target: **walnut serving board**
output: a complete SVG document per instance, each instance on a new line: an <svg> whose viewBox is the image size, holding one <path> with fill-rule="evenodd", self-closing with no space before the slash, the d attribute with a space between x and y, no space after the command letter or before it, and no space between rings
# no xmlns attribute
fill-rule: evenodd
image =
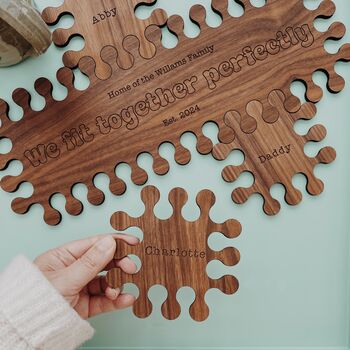
<svg viewBox="0 0 350 350"><path fill-rule="evenodd" d="M155 285L161 285L167 288L168 296L161 308L163 316L168 319L175 319L179 317L181 309L176 297L177 291L183 287L190 287L195 291L196 297L190 308L190 314L193 319L199 321L205 320L209 314L209 309L205 301L205 293L212 288L216 288L227 294L234 294L238 288L238 281L234 276L226 275L218 279L209 278L206 269L209 262L216 259L228 266L234 266L240 261L239 251L231 246L219 251L214 251L208 247L208 238L213 231L221 233L228 238L236 238L241 232L241 226L239 222L232 219L220 224L213 222L208 214L215 203L215 195L209 190L201 191L196 197L197 204L200 209L200 215L198 219L192 222L186 221L180 212L187 201L187 192L180 188L173 189L169 195L169 201L173 208L173 213L170 218L163 220L157 218L153 211L160 198L159 190L152 186L147 186L142 191L141 196L145 206L145 210L142 216L134 218L123 212L114 213L110 221L115 230L124 230L130 227L139 227L144 235L141 243L134 246L128 245L124 240L118 240L115 259L120 259L131 254L136 255L140 258L142 265L139 271L135 274L126 274L119 268L114 268L107 273L107 281L110 286L117 288L126 283L133 283L139 288L139 295L133 307L135 315L141 318L148 317L152 311L152 305L148 297L148 290Z"/></svg>
<svg viewBox="0 0 350 350"><path fill-rule="evenodd" d="M227 1L213 1L212 8L222 16L223 22L219 28L209 28L205 22L206 11L200 6L192 7L190 14L191 19L200 26L201 34L192 40L184 36L182 19L176 16L169 19L166 25L179 37L179 44L173 50L162 47L160 27L150 25L140 35L130 35L123 38L122 46L132 59L132 66L127 69L119 67L121 54L120 49L107 41L99 56L110 70L102 69L109 77L104 80L96 78L95 71L101 63L94 60L96 54L80 59L79 68L91 78L90 87L84 92L74 89L71 69L64 68L58 72L58 80L68 88L68 97L63 101L53 101L51 82L40 78L34 87L47 101L43 111L37 112L30 109L30 94L22 88L14 92L13 98L24 110L24 118L14 123L7 116L7 105L2 102L0 137L11 139L13 147L11 152L0 157L0 169L6 168L11 160L17 159L23 163L23 172L19 176L2 178L1 185L4 190L12 192L25 180L33 184L34 192L30 198L16 198L11 205L16 213L26 213L33 204L38 203L44 207L44 220L51 225L59 224L62 215L50 205L52 194L61 193L66 197L66 211L74 216L80 214L83 208L81 202L72 196L71 189L75 183L84 183L88 189L88 200L98 206L104 199L104 194L94 186L94 176L99 173L106 173L110 179L110 190L118 196L125 191L125 184L115 175L115 167L122 162L129 164L132 170L132 181L140 186L147 181L147 173L136 164L139 153L148 152L154 157L154 171L158 174L165 174L170 166L158 153L159 146L166 141L172 143L176 150L175 158L180 165L190 162L190 154L178 141L184 132L192 132L198 137L197 148L200 153L210 153L213 149L213 143L202 134L202 126L212 120L219 126L219 143L230 145L236 137L253 134L261 122L270 124L285 116L269 100L270 93L279 89L284 95L283 108L289 113L297 113L301 104L290 92L290 84L296 79L304 81L307 87L307 99L314 103L322 98L322 90L312 82L312 74L317 70L324 70L328 76L328 89L333 92L342 91L345 80L334 72L335 62L350 60L350 45L345 45L335 54L326 53L324 43L328 38L341 39L346 30L342 24L334 22L326 32L318 32L312 24L317 17L331 17L335 9L333 2L326 0L314 11L307 10L300 0L281 1L272 0L260 8L253 7L249 1L240 1L246 13L238 18L231 17L227 11ZM236 111L240 118L234 127L223 117L230 111ZM154 47L154 56L146 59L143 55L144 40ZM254 156L252 162L259 161L261 146L252 142ZM266 135L262 139L264 143L276 148L275 140ZM262 112L258 116L250 106L258 100ZM101 27L90 27L92 39L96 36L93 31ZM108 10L101 1L101 11ZM78 19L82 12L72 13ZM249 168L258 172L257 165Z"/></svg>

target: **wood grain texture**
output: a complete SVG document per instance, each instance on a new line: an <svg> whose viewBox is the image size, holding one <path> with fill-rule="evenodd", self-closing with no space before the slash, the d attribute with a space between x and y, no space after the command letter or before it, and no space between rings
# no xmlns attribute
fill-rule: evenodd
<svg viewBox="0 0 350 350"><path fill-rule="evenodd" d="M30 198L16 198L11 205L15 213L26 213L32 205L38 203L44 207L44 220L51 225L59 224L61 213L52 207L50 201L53 194L60 193L66 197L66 209L69 214L79 215L83 208L82 203L72 195L72 186L79 183L87 185L89 202L97 206L103 202L105 196L94 184L95 174L106 173L110 179L110 190L117 195L124 193L126 186L116 175L115 168L119 163L127 163L132 169L132 181L139 186L147 182L147 173L137 165L137 157L142 153L149 153L154 159L153 170L160 175L167 173L170 164L158 154L158 147L165 142L174 144L177 164L188 164L191 154L179 142L182 133L191 132L197 136L197 150L203 154L211 153L213 146L211 140L203 135L202 128L206 122L213 121L219 126L219 142L229 145L235 138L236 131L241 137L254 133L258 124L257 118L249 112L251 104L259 100L263 113L258 117L268 124L276 121L277 110L269 102L270 92L279 89L285 96L284 108L293 113L299 111L300 103L290 92L290 83L298 78L306 83L308 99L316 103L321 97L323 91L312 83L311 77L315 70L327 71L329 91L338 92L344 88L344 80L334 72L334 64L339 60L350 61L350 45L343 45L337 54L328 54L323 47L328 38L341 38L344 34L344 26L339 23L332 24L328 30L321 33L314 28L313 22L316 17L331 17L335 9L333 2L326 0L314 11L307 10L299 0L283 1L270 0L263 8L255 8L247 1L240 1L245 7L245 14L238 18L230 17L227 11L227 1L213 1L213 7L224 19L219 28L210 28L205 23L205 9L200 6L192 7L190 18L200 26L201 32L197 38L187 39L183 33L183 20L177 16L169 18L167 25L179 38L179 44L173 49L165 49L161 43L161 30L156 26L149 26L143 35L156 46L156 53L152 59L145 59L140 53L140 39L132 35L123 39L123 47L133 58L133 66L129 69L121 69L117 63L119 51L110 45L101 51L101 59L110 65L111 75L107 80L99 80L95 74L96 61L92 58L86 57L80 60L79 67L91 80L90 86L85 92L74 89L72 72L67 67L58 72L58 79L68 90L68 97L62 101L55 101L52 96L52 84L47 80L39 78L34 87L46 100L44 111L36 112L30 108L30 95L26 90L18 89L13 94L14 101L24 109L24 117L15 123L9 119L7 105L0 102L0 138L10 138L13 146L11 152L0 156L0 169L6 168L11 161L17 159L23 163L23 172L18 176L7 176L1 180L2 189L11 192L16 191L21 183L28 181L34 186L34 192ZM241 117L234 130L224 123L224 115L233 109ZM274 147L275 141L268 133L263 142ZM262 148L257 144L257 152Z"/></svg>
<svg viewBox="0 0 350 350"><path fill-rule="evenodd" d="M143 57L150 58L154 56L156 49L154 45L145 38L144 31L150 24L164 25L167 19L165 11L159 10L154 11L150 18L144 20L138 19L135 15L135 9L141 0L101 0L97 1L85 0L65 0L61 6L57 7L51 7L44 10L42 15L47 24L56 24L63 14L71 14L74 18L74 25L67 29L55 29L53 36L53 40L56 45L61 46L67 45L72 37L77 36L83 37L85 41L85 47L80 51L69 51L65 53L63 59L65 66L70 67L76 67L81 57L90 56L95 60L97 65L96 72L99 77L105 79L110 75L110 68L106 63L101 60L100 53L103 48L107 46L114 46L118 51L118 55L117 60L119 65L125 69L131 68L132 64L132 56L123 48L123 39L129 35L134 35L138 37L140 41L140 52ZM152 4L156 0L143 0L142 3L147 4Z"/></svg>
<svg viewBox="0 0 350 350"><path fill-rule="evenodd" d="M282 91L272 91L268 99L272 107L276 109L276 120L271 123L267 123L262 120L263 109L260 101L251 101L248 110L249 114L255 117L258 122L258 127L253 133L247 134L240 130L239 124L240 116L238 112L233 110L228 112L225 116L225 121L235 135L235 140L229 144L219 144L214 147L213 153L214 157L220 160L227 158L231 151L238 150L242 151L245 158L242 165L234 166L226 166L222 173L224 179L228 182L233 182L244 172L250 172L254 178L254 184L248 188L238 188L233 191L232 196L233 201L239 204L245 203L252 194L262 195L264 202L263 209L267 215L276 215L280 209L280 203L270 195L270 188L276 184L282 184L285 189L285 200L290 205L298 205L302 199L302 193L293 186L292 179L295 174L305 174L307 181L306 189L310 195L319 195L324 189L323 182L314 176L314 167L319 164L328 164L334 161L336 157L336 151L330 147L323 147L314 158L306 155L304 150L306 142L321 142L327 135L326 129L321 125L315 125L311 127L306 135L299 135L294 130L294 123L301 119L312 119L316 114L316 106L311 103L306 103L295 113L287 112L284 107L285 97Z"/></svg>
<svg viewBox="0 0 350 350"><path fill-rule="evenodd" d="M200 216L196 221L190 222L183 218L181 211L187 200L187 192L180 188L173 189L169 195L169 201L173 208L173 213L170 218L163 220L157 218L153 211L160 197L159 192L154 186L148 186L143 189L141 197L145 205L145 211L142 216L134 218L123 212L114 213L111 219L112 226L117 230L124 230L130 227L139 227L144 234L143 241L134 247L121 240L117 241L116 259L120 259L131 254L136 255L140 258L142 265L139 271L135 274L127 274L118 268L110 270L107 275L107 283L113 287L119 287L126 283L133 283L139 288L139 295L134 305L133 310L136 316L143 318L148 317L152 311L152 305L148 297L148 290L155 285L162 285L167 289L168 295L161 309L164 317L173 320L180 316L181 308L176 298L177 291L184 286L190 287L195 291L196 297L190 308L190 315L194 320L201 321L205 320L209 314L209 309L205 301L205 293L212 288L216 288L227 294L234 294L238 288L238 281L234 276L226 275L218 279L209 278L206 271L207 264L213 260L218 260L229 266L234 266L239 262L240 256L238 250L230 246L220 251L214 251L208 247L208 238L211 233L218 232L229 238L236 238L241 232L241 224L235 220L229 220L220 224L214 222L210 219L209 212L215 202L215 195L209 190L201 191L197 196L196 200L200 210Z"/></svg>

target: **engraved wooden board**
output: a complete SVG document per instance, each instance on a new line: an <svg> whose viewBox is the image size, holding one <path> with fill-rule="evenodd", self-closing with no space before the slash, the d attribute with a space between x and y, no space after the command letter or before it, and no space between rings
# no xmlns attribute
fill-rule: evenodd
<svg viewBox="0 0 350 350"><path fill-rule="evenodd" d="M78 91L73 88L71 71L66 67L58 72L58 80L69 90L68 97L63 101L54 101L51 94L52 87L49 81L40 78L36 83L36 90L46 98L46 106L42 112L34 112L29 106L30 96L24 89L15 90L13 97L15 102L24 108L24 118L15 123L7 118L7 105L2 102L0 116L1 122L0 137L11 139L13 146L11 152L0 157L0 169L6 168L11 160L18 159L23 163L23 172L19 176L2 178L1 185L3 189L10 192L16 191L21 183L27 181L33 184L34 192L30 198L16 198L11 205L16 213L26 213L32 205L38 203L44 207L44 220L51 225L59 224L61 217L60 212L52 207L50 201L53 194L62 193L66 198L66 211L77 216L83 209L81 202L72 196L71 189L74 184L81 183L87 185L89 202L96 205L103 203L104 195L93 183L96 174L105 173L110 177L110 190L117 195L125 192L125 185L115 174L116 165L123 162L129 164L132 170L132 179L135 184L142 185L147 181L147 173L136 164L139 153L148 152L154 157L154 171L158 174L165 174L170 166L158 153L159 145L166 141L174 144L176 151L175 158L180 165L190 162L190 154L178 141L183 132L192 132L198 137L197 148L200 153L210 153L214 145L202 134L202 125L209 121L217 123L220 130L219 141L228 144L234 140L236 131L251 134L257 129L258 121L245 110L251 101L259 101L263 107L262 119L267 123L275 121L277 112L267 100L271 90L280 89L285 95L285 109L295 113L300 107L298 99L292 96L289 88L292 81L300 79L307 83L307 98L316 103L321 97L321 90L310 81L314 70L323 69L329 76L328 89L333 92L340 92L344 86L344 80L334 72L334 64L339 60L350 61L350 45L345 45L335 54L326 53L323 43L330 38L341 38L344 34L344 26L339 23L332 24L326 32L318 32L312 24L316 17L329 17L334 13L335 7L332 1L323 1L318 9L311 11L305 8L302 1L294 0L285 2L270 0L263 8L255 8L247 1L240 1L245 7L245 14L239 18L230 17L227 12L227 1L213 1L213 8L224 17L222 25L217 28L210 28L205 23L205 9L198 5L191 9L191 19L200 25L201 33L197 38L189 39L183 35L183 20L176 16L168 19L168 27L179 36L179 45L173 49L165 49L160 43L161 31L156 25L147 27L144 36L157 47L155 56L149 60L140 56L140 38L128 35L123 41L123 48L133 57L133 66L129 69L118 69L117 58L120 52L108 45L101 52L101 59L110 65L112 74L106 81L95 77L95 61L87 56L80 61L79 66L91 79L90 87L85 92ZM240 130L233 130L224 123L224 115L231 110L237 111L242 118L239 122ZM271 141L266 137L264 143Z"/></svg>
<svg viewBox="0 0 350 350"><path fill-rule="evenodd" d="M187 192L180 188L173 189L169 195L169 200L173 208L173 215L168 219L162 220L157 218L153 211L154 207L159 200L159 192L154 186L147 186L142 191L141 197L145 205L145 211L142 216L134 218L123 212L114 213L111 219L112 226L117 230L124 230L130 227L138 227L144 232L143 242L135 246L129 245L118 239L115 259L119 259L131 254L136 255L140 258L142 265L139 271L135 274L127 274L118 268L110 270L107 275L107 281L110 286L117 288L126 283L133 283L139 288L139 295L133 307L134 314L141 318L148 317L152 311L152 305L148 297L148 290L155 285L162 285L167 289L168 295L161 309L164 317L173 320L180 316L181 308L176 298L176 294L179 289L186 286L191 288L195 291L196 297L190 308L190 315L194 320L201 321L205 320L209 314L209 309L205 301L205 293L212 288L216 288L227 294L234 294L238 288L238 281L233 275L226 275L218 279L209 278L206 271L207 264L213 260L218 260L229 266L234 266L239 262L240 256L238 250L230 246L220 251L214 251L208 247L208 236L214 232L219 232L229 238L236 238L241 232L241 226L239 222L232 219L220 224L214 222L210 219L209 212L215 202L215 195L209 190L201 191L197 196L196 202L200 209L200 216L196 221L190 222L183 218L181 211L187 200Z"/></svg>

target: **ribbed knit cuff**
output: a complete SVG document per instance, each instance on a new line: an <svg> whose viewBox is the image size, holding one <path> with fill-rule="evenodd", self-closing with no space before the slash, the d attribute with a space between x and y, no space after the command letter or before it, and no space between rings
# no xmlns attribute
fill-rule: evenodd
<svg viewBox="0 0 350 350"><path fill-rule="evenodd" d="M20 256L12 261L5 271L0 274L0 309L2 313L17 332L28 344L34 348L57 350L63 349L68 350L74 349L92 337L94 332L92 328L88 322L84 321L47 280L37 267L24 257Z"/></svg>

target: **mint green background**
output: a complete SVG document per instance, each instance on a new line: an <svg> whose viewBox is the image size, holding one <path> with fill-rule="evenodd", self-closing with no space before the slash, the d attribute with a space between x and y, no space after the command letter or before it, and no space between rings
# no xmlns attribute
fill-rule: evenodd
<svg viewBox="0 0 350 350"><path fill-rule="evenodd" d="M155 176L151 170L152 162L149 156L140 156L139 163L151 174L149 184L156 184L162 192L161 202L156 208L156 214L163 219L171 214L171 207L167 200L167 194L172 187L180 186L189 190L190 200L183 211L186 219L195 219L199 213L194 201L197 192L206 187L216 192L217 202L211 213L213 219L220 222L233 217L240 220L244 229L240 238L230 241L214 233L209 244L216 249L232 244L241 251L242 259L237 267L227 268L218 263L211 264L208 269L210 275L216 277L226 273L234 273L240 281L240 291L232 297L211 290L206 296L211 309L210 319L203 323L192 322L187 310L194 297L190 289L179 290L179 298L184 310L178 321L165 321L160 314L160 306L166 295L163 287L154 287L149 293L155 308L152 316L145 320L139 320L128 310L98 317L90 321L96 329L96 336L84 347L91 349L138 349L142 348L203 349L297 349L348 349L350 329L349 320L349 180L350 118L349 114L350 84L350 64L339 63L336 70L349 80L346 89L340 94L334 96L325 91L325 98L318 104L319 112L313 122L298 122L295 129L300 133L306 133L311 124L322 123L328 128L328 137L324 142L305 146L307 154L314 155L321 146L332 145L337 149L338 157L333 165L317 167L316 174L327 184L321 197L312 198L305 192L305 177L296 175L293 183L305 193L303 203L296 207L288 207L283 201L283 188L276 185L272 190L273 195L283 203L280 215L273 218L265 216L261 210L262 202L258 195L243 206L234 205L229 197L233 188L251 183L250 176L244 176L234 185L225 183L219 174L225 165L242 161L241 153L232 154L228 160L220 163L207 156L200 156L195 151L195 137L186 134L181 141L192 150L193 158L189 166L181 167L174 162L172 146L161 146L161 153L171 162L171 171L164 177ZM62 224L54 228L46 226L42 219L42 209L35 205L27 215L19 216L10 211L10 202L14 197L30 195L32 186L24 184L16 194L0 193L1 250L0 267L4 267L15 254L24 254L32 258L44 251L68 241L110 231L109 219L112 213L118 210L128 211L131 215L140 215L144 209L139 197L140 188L131 184L129 166L121 166L117 173L128 183L128 191L122 197L115 197L108 192L108 179L101 175L96 184L106 192L106 201L101 207L94 207L87 203L85 186L77 185L73 192L84 202L85 210L78 218L64 214ZM0 95L10 103L12 91L21 85L33 93L33 109L43 108L44 100L34 92L33 83L37 77L46 76L54 83L54 98L63 99L67 91L55 81L55 72L62 65L61 57L64 50L52 46L44 56L11 68L0 70ZM185 0L173 1L159 0L157 7L165 8L169 14L180 13L186 20L186 34L193 36L199 31L188 20L188 11L191 5L202 2L208 10L210 25L217 26L221 21L210 9L210 0ZM338 10L334 18L343 22L350 28L350 1L336 0ZM39 9L49 5L59 5L59 0L36 0ZM350 40L349 34L339 43L329 43L326 48L333 52L343 43ZM53 205L64 212L64 198L56 195ZM77 72L78 86L82 89L88 85L88 80ZM20 166L15 164L0 175L19 173ZM165 31L165 44L172 47L177 41ZM21 115L20 109L11 104L11 117L18 119ZM326 78L318 72L313 78L324 87ZM317 21L317 27L324 31L328 26L329 21ZM304 93L301 85L295 85L292 90L300 96ZM207 127L205 132L215 139L215 127ZM81 39L76 39L69 47L81 48ZM316 7L319 1L307 0L306 6ZM139 16L146 17L150 10L139 10ZM61 22L68 27L73 21L66 18ZM2 141L0 148L4 153L8 145ZM258 6L264 1L253 1Z"/></svg>

